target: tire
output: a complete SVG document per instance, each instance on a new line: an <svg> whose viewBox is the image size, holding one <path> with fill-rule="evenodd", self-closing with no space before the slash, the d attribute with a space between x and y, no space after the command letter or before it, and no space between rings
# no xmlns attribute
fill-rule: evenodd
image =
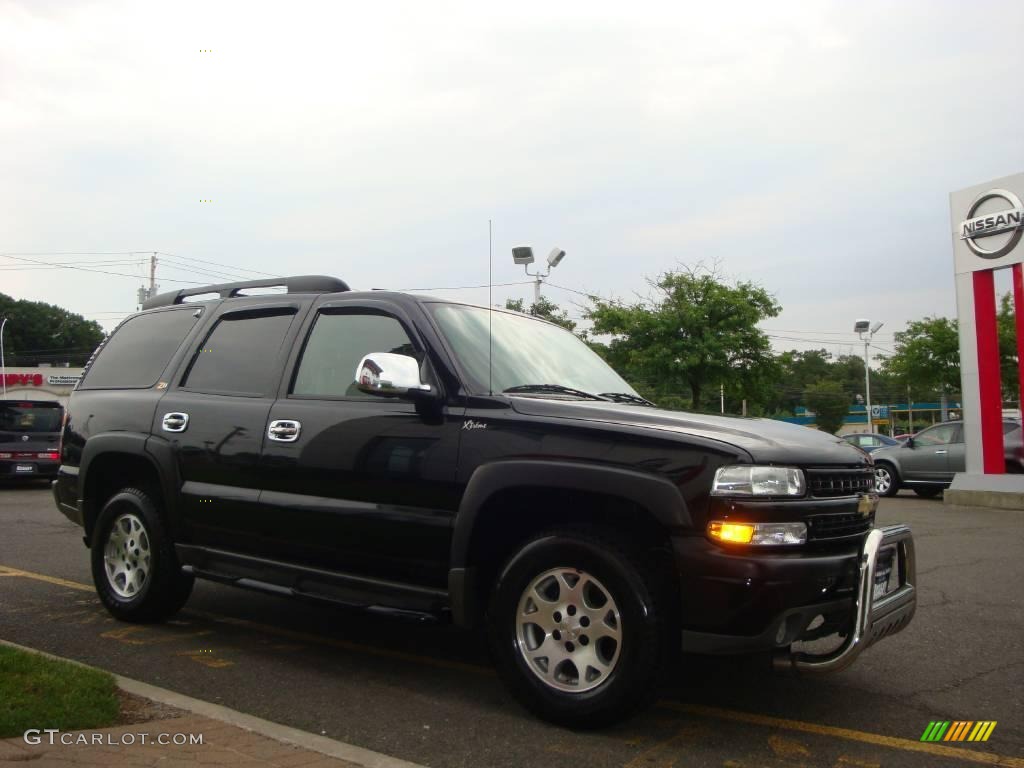
<svg viewBox="0 0 1024 768"><path fill-rule="evenodd" d="M517 700L539 717L559 725L582 729L599 728L633 715L652 702L677 657L680 645L677 616L679 604L670 567L654 565L666 558L632 556L609 539L581 530L554 530L527 542L506 564L492 590L487 622L492 651L502 678ZM538 623L519 620L524 612L537 615ZM537 653L546 648L552 655Z"/></svg>
<svg viewBox="0 0 1024 768"><path fill-rule="evenodd" d="M942 493L943 489L942 487L916 487L912 489L919 497L926 498L933 498Z"/></svg>
<svg viewBox="0 0 1024 768"><path fill-rule="evenodd" d="M882 496L890 497L895 495L900 489L900 481L898 473L892 465L884 462L875 465L875 486L878 493Z"/></svg>
<svg viewBox="0 0 1024 768"><path fill-rule="evenodd" d="M153 495L139 488L124 488L111 497L100 512L94 531L91 549L92 576L100 599L109 612L119 620L142 623L159 621L175 615L189 598L193 585L194 577L182 573L171 541Z"/></svg>

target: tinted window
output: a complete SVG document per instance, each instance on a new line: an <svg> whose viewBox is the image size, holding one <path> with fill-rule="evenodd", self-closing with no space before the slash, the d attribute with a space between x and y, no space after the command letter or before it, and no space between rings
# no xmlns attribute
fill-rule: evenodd
<svg viewBox="0 0 1024 768"><path fill-rule="evenodd" d="M59 406L26 402L0 402L0 432L37 433L55 433L60 431L63 412L63 408Z"/></svg>
<svg viewBox="0 0 1024 768"><path fill-rule="evenodd" d="M196 354L182 385L199 391L259 395L269 393L277 380L275 362L294 315L292 309L258 313L235 313L221 317Z"/></svg>
<svg viewBox="0 0 1024 768"><path fill-rule="evenodd" d="M129 319L116 330L90 366L80 388L147 388L155 385L168 363L198 319L193 316L195 308L186 308L138 315Z"/></svg>
<svg viewBox="0 0 1024 768"><path fill-rule="evenodd" d="M292 391L295 395L337 397L372 398L373 396L359 392L354 383L356 368L363 357L371 353L388 352L419 357L401 323L393 317L378 314L324 313L318 317L304 349Z"/></svg>
<svg viewBox="0 0 1024 768"><path fill-rule="evenodd" d="M923 431L914 437L914 441L916 445L944 445L954 442L958 433L958 424L949 423L936 426Z"/></svg>

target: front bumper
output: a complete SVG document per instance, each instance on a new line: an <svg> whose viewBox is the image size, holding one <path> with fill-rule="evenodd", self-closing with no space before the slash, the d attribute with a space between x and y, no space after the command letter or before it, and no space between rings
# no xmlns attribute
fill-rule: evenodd
<svg viewBox="0 0 1024 768"><path fill-rule="evenodd" d="M854 602L851 628L841 645L831 652L820 654L786 651L777 654L774 661L777 668L819 673L839 671L849 666L865 649L884 637L899 632L909 624L916 610L916 568L913 538L910 529L904 525L895 525L873 530L868 536L860 556L858 589ZM898 587L876 601L874 595L876 568L880 551L889 546L896 547L899 562Z"/></svg>

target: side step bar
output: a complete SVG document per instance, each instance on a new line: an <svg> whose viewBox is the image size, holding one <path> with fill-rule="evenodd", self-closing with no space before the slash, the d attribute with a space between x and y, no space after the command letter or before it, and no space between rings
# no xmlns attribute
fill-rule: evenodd
<svg viewBox="0 0 1024 768"><path fill-rule="evenodd" d="M824 654L784 651L773 658L775 669L815 673L835 672L850 666L859 655L876 641L902 630L911 622L916 609L916 567L913 537L909 527L902 523L872 530L867 537L860 557L858 593L854 603L852 629L839 647L831 652ZM874 597L875 579L879 553L890 547L894 547L898 558L898 587L876 601Z"/></svg>

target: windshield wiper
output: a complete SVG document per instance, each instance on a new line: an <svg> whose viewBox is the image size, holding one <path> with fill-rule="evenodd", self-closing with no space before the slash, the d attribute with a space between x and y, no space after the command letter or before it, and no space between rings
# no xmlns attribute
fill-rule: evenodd
<svg viewBox="0 0 1024 768"><path fill-rule="evenodd" d="M510 387L502 391L505 393L553 393L571 395L583 398L597 400L606 400L607 398L587 392L558 384L524 384Z"/></svg>
<svg viewBox="0 0 1024 768"><path fill-rule="evenodd" d="M601 397L617 402L632 403L647 406L656 407L654 403L640 396L629 393L619 392L607 392L605 393L599 393Z"/></svg>

